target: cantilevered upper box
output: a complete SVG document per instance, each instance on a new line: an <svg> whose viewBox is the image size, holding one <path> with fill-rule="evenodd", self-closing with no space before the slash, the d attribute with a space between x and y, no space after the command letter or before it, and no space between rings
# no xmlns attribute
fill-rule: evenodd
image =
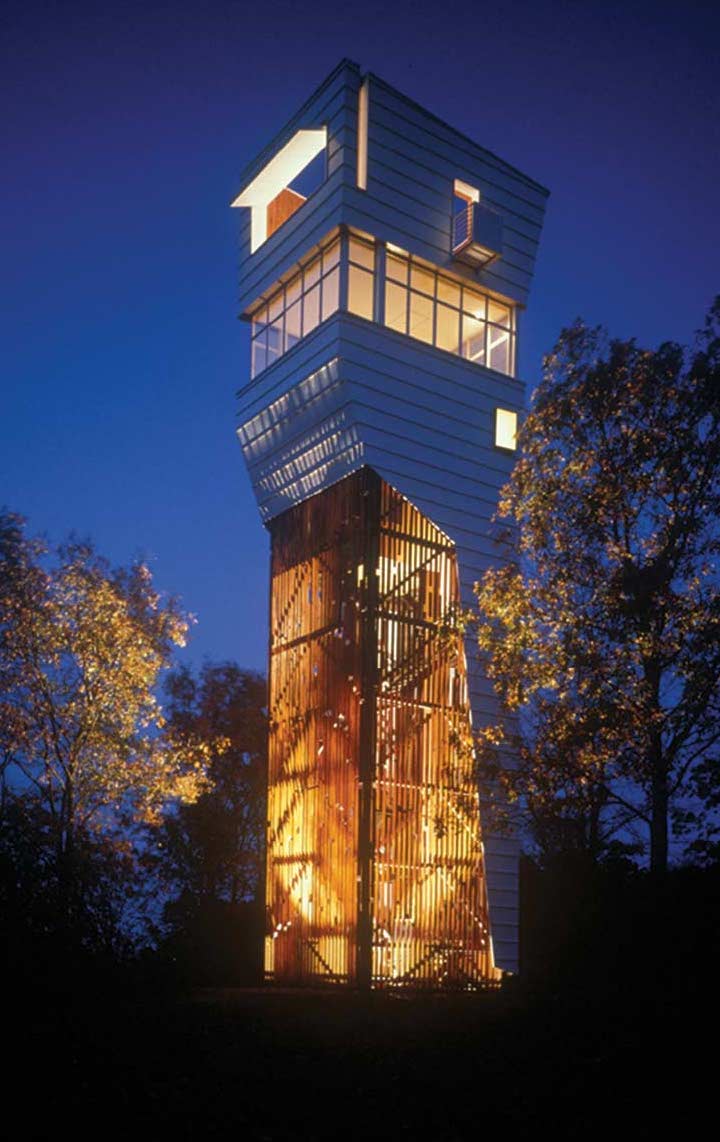
<svg viewBox="0 0 720 1142"><path fill-rule="evenodd" d="M491 520L514 460L515 428L524 403L524 387L516 372L519 315L528 298L548 191L351 61L342 62L242 175L235 205L240 207L240 313L252 323L251 376L240 392L240 439L262 517L267 523L363 467L371 469L452 541L457 555L463 604L473 605L473 583L500 555L493 544ZM485 836L487 880L496 963L513 971L517 957L517 844L513 838ZM474 725L483 725L499 716L491 687L469 646L470 692Z"/></svg>

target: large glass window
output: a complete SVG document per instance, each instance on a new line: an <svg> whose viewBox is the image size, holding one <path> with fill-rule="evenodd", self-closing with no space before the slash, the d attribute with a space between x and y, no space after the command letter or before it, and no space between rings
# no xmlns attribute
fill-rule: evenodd
<svg viewBox="0 0 720 1142"><path fill-rule="evenodd" d="M455 280L392 247L386 250L384 291L384 322L388 328L507 375L514 372L515 344L514 309L471 286ZM347 232L334 238L310 261L300 269L252 317L252 377L256 376L339 309L342 295L347 312L370 321L375 317L376 252L374 242Z"/></svg>
<svg viewBox="0 0 720 1142"><path fill-rule="evenodd" d="M388 251L386 264L385 299L385 324L390 328L503 373L512 374L514 367L514 334L512 309L477 290L462 284L395 251Z"/></svg>
<svg viewBox="0 0 720 1142"><path fill-rule="evenodd" d="M268 303L256 311L252 319L251 377L255 377L339 308L340 238L336 238L271 297Z"/></svg>

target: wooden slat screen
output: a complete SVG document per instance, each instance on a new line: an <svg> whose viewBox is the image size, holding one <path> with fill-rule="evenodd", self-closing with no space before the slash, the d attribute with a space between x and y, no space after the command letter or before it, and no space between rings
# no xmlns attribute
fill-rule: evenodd
<svg viewBox="0 0 720 1142"><path fill-rule="evenodd" d="M278 517L271 526L272 558L267 900L269 923L266 951L266 977L285 984L340 983L381 987L478 987L496 981L490 942L477 791L474 781L464 649L461 635L445 620L460 606L457 567L453 543L397 492L366 467Z"/></svg>

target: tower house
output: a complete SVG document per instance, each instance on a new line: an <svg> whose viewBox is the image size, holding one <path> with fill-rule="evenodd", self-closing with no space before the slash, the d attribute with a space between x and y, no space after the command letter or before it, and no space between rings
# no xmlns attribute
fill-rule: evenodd
<svg viewBox="0 0 720 1142"><path fill-rule="evenodd" d="M520 317L528 297L547 197L546 189L347 59L336 68L244 173L234 206L240 207L240 315L251 323L250 378L240 391L240 442L271 547L270 686L266 974L269 979L292 984L337 983L363 986L480 987L517 968L517 840L482 830L470 731L498 719L495 697L470 642L465 647L456 615L474 602L473 584L499 557L490 526L501 487L511 472L525 386L516 374Z"/></svg>

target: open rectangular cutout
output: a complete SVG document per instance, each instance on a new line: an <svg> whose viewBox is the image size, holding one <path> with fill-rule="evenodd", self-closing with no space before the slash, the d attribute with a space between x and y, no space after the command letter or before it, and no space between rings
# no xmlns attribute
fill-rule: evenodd
<svg viewBox="0 0 720 1142"><path fill-rule="evenodd" d="M278 228L294 214L325 178L325 152L327 141L327 129L323 127L318 129L304 129L297 131L285 146L280 149L231 205L235 207L249 207L251 211L251 253L255 252Z"/></svg>

